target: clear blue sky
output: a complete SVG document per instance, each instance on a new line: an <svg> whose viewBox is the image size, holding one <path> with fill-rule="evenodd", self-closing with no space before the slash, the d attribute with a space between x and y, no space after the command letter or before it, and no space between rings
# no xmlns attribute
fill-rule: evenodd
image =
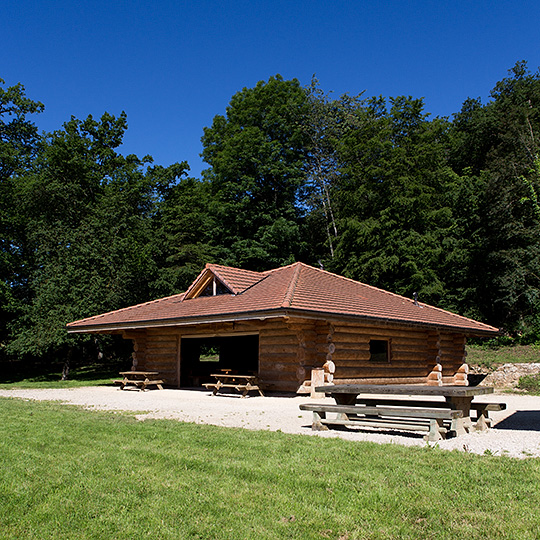
<svg viewBox="0 0 540 540"><path fill-rule="evenodd" d="M383 0L256 0L130 1L100 0L3 0L0 5L0 76L9 86L21 81L29 97L44 102L47 111L35 119L41 130L52 131L74 116L127 113L129 126L122 153L151 154L159 165L187 159L196 177L204 166L200 159L202 128L210 125L215 114L223 114L232 94L278 73L287 79L296 78L305 86L315 73L324 91L353 94L425 97L426 111L444 117L458 111L466 97L480 97L486 103L491 89L518 60L527 60L532 72L540 66L540 3L536 0L455 0L451 1Z"/></svg>

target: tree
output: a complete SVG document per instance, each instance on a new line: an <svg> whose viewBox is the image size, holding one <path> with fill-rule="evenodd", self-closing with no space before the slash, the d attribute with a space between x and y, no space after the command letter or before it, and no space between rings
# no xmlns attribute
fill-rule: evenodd
<svg viewBox="0 0 540 540"><path fill-rule="evenodd" d="M310 85L305 89L307 97L307 106L303 108L299 121L306 136L306 171L307 175L306 184L307 197L306 201L309 211L307 218L307 232L314 236L313 232L324 228L326 250L315 247L314 251L321 260L327 258L329 251L330 259L334 258L334 246L338 237L337 218L335 205L332 194L334 186L338 184L339 178L344 164L339 151L339 142L353 130L359 128L358 112L362 105L361 94L353 97L345 94L338 99L333 99L322 91L317 80L314 76Z"/></svg>
<svg viewBox="0 0 540 540"><path fill-rule="evenodd" d="M207 182L188 177L182 179L163 194L163 199L154 218L154 231L161 247L157 280L151 285L155 296L165 296L186 290L206 263L217 262L220 258L220 253L226 255L221 247L215 244L214 232L217 226L210 211L211 185Z"/></svg>
<svg viewBox="0 0 540 540"><path fill-rule="evenodd" d="M73 347L86 339L67 336L65 325L70 321L148 300L150 296L149 285L157 274L152 220L160 192L166 191L183 171L187 164L175 164L168 168L150 166L151 158L138 159L134 154L124 157L118 153L127 124L124 112L118 118L105 113L98 122L90 116L82 121L72 118L62 129L48 136L31 172L18 187L18 198L25 209L26 240L30 249L29 265L31 278L28 284L28 301L25 311L16 322L9 350L21 354L42 355L60 353L69 358Z"/></svg>
<svg viewBox="0 0 540 540"><path fill-rule="evenodd" d="M528 320L540 320L540 225L536 195L540 186L536 165L540 150L540 73L530 73L525 62L518 62L509 72L510 76L497 83L491 93L491 101L482 107L479 101L467 100L460 113L456 115L453 124L451 162L458 175L470 163L471 171L479 180L479 235L472 261L473 273L478 276L476 301L485 317L514 334L527 333Z"/></svg>
<svg viewBox="0 0 540 540"><path fill-rule="evenodd" d="M441 261L445 256L443 242L452 226L452 212L444 196L446 185L454 179L452 173L446 165L444 143L448 126L444 119L428 120L421 100L410 97L391 98L389 110L383 98L372 98L358 111L359 127L343 139L341 150L346 167L336 192L340 218L339 225L341 230L334 264L335 269L350 277L409 296L417 292L423 300L440 303L445 293L445 286L440 270Z"/></svg>
<svg viewBox="0 0 540 540"><path fill-rule="evenodd" d="M26 98L24 87L20 84L11 87L1 88L6 83L0 78L0 349L7 340L9 323L17 314L21 299L24 295L24 286L28 278L25 263L25 249L22 230L24 226L21 214L21 207L16 197L17 184L29 168L40 147L40 138L37 128L27 117L43 111L44 105Z"/></svg>
<svg viewBox="0 0 540 540"><path fill-rule="evenodd" d="M265 82L261 81L252 89L245 88L233 96L224 116L216 116L211 127L204 129L202 157L210 166L203 176L210 185L211 193L210 211L216 224L212 234L212 244L226 249L220 261L246 268L259 270L292 262L302 251L299 224L304 211L302 190L305 183L304 167L306 150L305 132L297 121L306 105L306 95L297 80L286 81L278 75Z"/></svg>

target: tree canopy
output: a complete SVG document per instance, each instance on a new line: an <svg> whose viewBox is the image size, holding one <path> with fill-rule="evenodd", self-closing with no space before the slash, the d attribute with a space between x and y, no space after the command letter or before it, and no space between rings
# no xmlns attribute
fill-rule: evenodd
<svg viewBox="0 0 540 540"><path fill-rule="evenodd" d="M34 121L45 106L27 97L21 83L8 88L0 79L0 355L61 355L88 344L88 338L70 338L64 329L67 322L185 290L207 261L262 271L299 260L408 296L417 293L421 300L500 326L510 335L525 342L540 339L540 73L530 73L525 62L519 62L494 86L487 104L470 97L452 118L431 118L422 99L411 96L373 97L343 95L335 98L321 90L315 77L307 87L277 75L234 94L225 112L204 129L202 157L208 166L201 178L190 178L187 162L155 166L150 156L123 155L120 150L127 127L126 114L70 119L57 131L40 135Z"/></svg>

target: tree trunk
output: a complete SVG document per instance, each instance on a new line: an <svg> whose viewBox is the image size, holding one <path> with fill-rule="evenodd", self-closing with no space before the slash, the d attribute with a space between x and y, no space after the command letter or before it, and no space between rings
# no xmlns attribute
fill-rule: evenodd
<svg viewBox="0 0 540 540"><path fill-rule="evenodd" d="M63 366L61 380L63 381L68 380L70 370L70 366L73 352L73 348L69 346Z"/></svg>

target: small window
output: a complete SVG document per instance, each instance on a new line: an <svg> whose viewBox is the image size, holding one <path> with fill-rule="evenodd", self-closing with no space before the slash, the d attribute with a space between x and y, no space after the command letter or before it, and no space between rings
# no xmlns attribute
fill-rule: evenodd
<svg viewBox="0 0 540 540"><path fill-rule="evenodd" d="M370 361L375 362L390 362L390 345L389 340L370 340L369 344L370 348Z"/></svg>
<svg viewBox="0 0 540 540"><path fill-rule="evenodd" d="M200 296L213 296L227 294L231 294L231 291L222 283L214 277L205 287L200 294Z"/></svg>

